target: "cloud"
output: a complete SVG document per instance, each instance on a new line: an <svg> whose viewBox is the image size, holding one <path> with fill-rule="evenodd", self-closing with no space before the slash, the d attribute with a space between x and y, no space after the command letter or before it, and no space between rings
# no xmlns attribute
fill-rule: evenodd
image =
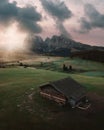
<svg viewBox="0 0 104 130"><path fill-rule="evenodd" d="M50 14L58 19L61 19L59 20L64 21L66 19L71 17L72 15L71 11L67 8L64 2L59 1L55 0L57 1L44 0L41 0L41 2L45 10L50 13Z"/></svg>
<svg viewBox="0 0 104 130"><path fill-rule="evenodd" d="M101 14L94 6L90 4L86 4L84 7L85 15L85 17L83 17L80 19L81 27L81 32L88 32L94 28L99 28L104 29L104 14Z"/></svg>
<svg viewBox="0 0 104 130"><path fill-rule="evenodd" d="M41 14L40 14L37 12L35 7L30 6L26 5L28 6L22 8L18 7L16 2L10 3L9 4L9 0L0 0L0 25L2 25L7 26L15 21L17 21L19 24L20 29L22 30L29 31L33 33L40 33L42 30L40 26L39 26L37 22L41 21Z"/></svg>
<svg viewBox="0 0 104 130"><path fill-rule="evenodd" d="M6 25L13 21L15 17L16 17L18 12L16 11L18 11L16 5L16 3L15 2L11 4L7 1L9 0L0 0L0 23Z"/></svg>
<svg viewBox="0 0 104 130"><path fill-rule="evenodd" d="M32 32L36 33L40 33L42 31L41 27L36 23L40 21L41 21L41 16L36 10L34 7L28 6L29 7L20 8L18 11L18 15L17 19L19 22L21 29L25 30L26 28L27 32L29 30Z"/></svg>
<svg viewBox="0 0 104 130"><path fill-rule="evenodd" d="M71 37L71 36L67 31L63 25L63 23L59 21L56 22L57 29L58 27L62 35L65 35L67 37Z"/></svg>
<svg viewBox="0 0 104 130"><path fill-rule="evenodd" d="M3 4L8 2L8 0L0 0L0 4Z"/></svg>
<svg viewBox="0 0 104 130"><path fill-rule="evenodd" d="M69 36L71 35L69 34L68 33L63 24L63 22L67 19L71 18L72 17L72 13L67 7L64 2L57 0L49 1L51 0L40 0L42 4L42 5L46 12L48 12L48 14L50 14L56 22L56 25L62 34Z"/></svg>
<svg viewBox="0 0 104 130"><path fill-rule="evenodd" d="M85 33L89 32L92 28L91 24L90 23L86 18L87 17L82 17L80 20L81 25L81 29L76 32L83 33Z"/></svg>

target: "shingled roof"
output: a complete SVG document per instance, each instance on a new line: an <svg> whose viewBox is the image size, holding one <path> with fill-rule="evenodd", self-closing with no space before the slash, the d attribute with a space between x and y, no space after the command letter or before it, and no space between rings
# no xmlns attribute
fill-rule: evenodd
<svg viewBox="0 0 104 130"><path fill-rule="evenodd" d="M63 79L52 82L50 82L50 86L51 85L57 90L65 95L68 99L69 101L71 97L75 100L77 101L78 100L86 94L86 90L85 87L84 87L77 82L71 78L68 77L68 78Z"/></svg>

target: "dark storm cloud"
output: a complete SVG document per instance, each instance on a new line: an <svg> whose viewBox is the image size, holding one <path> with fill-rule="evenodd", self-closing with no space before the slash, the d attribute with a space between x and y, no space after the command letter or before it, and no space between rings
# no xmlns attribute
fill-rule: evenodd
<svg viewBox="0 0 104 130"><path fill-rule="evenodd" d="M67 31L63 25L63 23L66 19L71 18L72 14L72 13L67 7L64 2L62 2L59 0L54 1L48 0L40 0L42 4L44 9L56 20L56 23L58 28L62 34L69 36L68 32Z"/></svg>
<svg viewBox="0 0 104 130"><path fill-rule="evenodd" d="M36 23L41 20L41 16L36 10L34 7L28 7L30 6L24 8L20 8L18 11L18 15L17 20L19 21L20 25L20 26L22 29L26 29L28 31L29 30L35 33L40 33L41 31L41 27Z"/></svg>
<svg viewBox="0 0 104 130"><path fill-rule="evenodd" d="M18 9L16 6L16 3L15 2L11 4L7 2L9 1L7 0L0 0L0 23L6 25L10 23L10 21L11 23L13 19L14 21L15 17L17 17Z"/></svg>
<svg viewBox="0 0 104 130"><path fill-rule="evenodd" d="M0 0L0 4L3 4L8 2L8 0Z"/></svg>
<svg viewBox="0 0 104 130"><path fill-rule="evenodd" d="M85 12L85 16L87 16L80 19L81 24L81 28L82 32L87 32L94 28L100 28L104 29L104 14L101 14L94 6L90 4L86 4L84 8Z"/></svg>
<svg viewBox="0 0 104 130"><path fill-rule="evenodd" d="M62 21L64 21L66 19L71 17L72 15L71 11L66 7L65 3L60 1L61 0L57 1L54 2L50 0L41 0L41 2L45 10L51 14L51 15L56 17Z"/></svg>
<svg viewBox="0 0 104 130"><path fill-rule="evenodd" d="M24 30L31 31L29 32L37 33L41 32L41 27L36 23L39 21L41 21L41 15L36 11L35 7L30 6L24 7L22 8L18 7L16 2L11 3L10 4L8 0L0 0L0 24L2 25L9 26L7 25L14 22L12 21L17 21L19 23L19 27Z"/></svg>
<svg viewBox="0 0 104 130"><path fill-rule="evenodd" d="M89 32L90 29L91 31L92 27L90 23L86 18L87 17L83 17L80 19L81 25L81 29L77 32L81 33L85 33Z"/></svg>

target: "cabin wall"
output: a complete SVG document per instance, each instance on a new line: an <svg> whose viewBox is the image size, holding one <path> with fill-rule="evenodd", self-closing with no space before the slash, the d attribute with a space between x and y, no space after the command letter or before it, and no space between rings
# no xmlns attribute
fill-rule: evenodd
<svg viewBox="0 0 104 130"><path fill-rule="evenodd" d="M47 87L41 88L40 93L42 96L47 98L51 100L53 100L58 103L61 104L66 104L66 97L55 89L50 85L45 86Z"/></svg>

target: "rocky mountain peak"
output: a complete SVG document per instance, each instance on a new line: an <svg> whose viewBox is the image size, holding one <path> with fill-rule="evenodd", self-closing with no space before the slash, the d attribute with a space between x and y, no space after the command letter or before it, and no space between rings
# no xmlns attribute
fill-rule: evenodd
<svg viewBox="0 0 104 130"><path fill-rule="evenodd" d="M40 36L36 36L34 39L34 42L32 44L32 49L35 53L36 52L43 54L49 54L61 56L65 56L68 55L66 56L70 55L71 52L75 51L90 50L94 48L95 48L95 47L85 44L83 44L79 42L77 42L73 40L70 38L63 36L65 35L56 36L58 35L54 35L50 38L47 37L43 42L43 40Z"/></svg>

